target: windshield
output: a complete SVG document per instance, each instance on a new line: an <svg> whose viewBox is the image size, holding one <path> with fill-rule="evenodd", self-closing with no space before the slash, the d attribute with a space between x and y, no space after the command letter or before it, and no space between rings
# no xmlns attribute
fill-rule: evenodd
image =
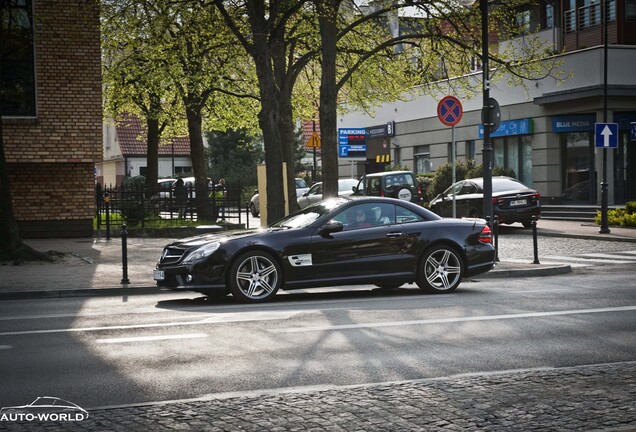
<svg viewBox="0 0 636 432"><path fill-rule="evenodd" d="M285 217L274 223L269 226L271 228L303 228L310 225L322 216L330 212L335 208L342 204L346 200L338 199L329 199L307 207Z"/></svg>

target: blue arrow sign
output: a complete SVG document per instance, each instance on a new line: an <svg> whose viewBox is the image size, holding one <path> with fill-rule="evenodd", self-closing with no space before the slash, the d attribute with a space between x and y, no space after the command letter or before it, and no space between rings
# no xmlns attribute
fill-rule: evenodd
<svg viewBox="0 0 636 432"><path fill-rule="evenodd" d="M618 123L595 123L595 146L598 148L618 148Z"/></svg>

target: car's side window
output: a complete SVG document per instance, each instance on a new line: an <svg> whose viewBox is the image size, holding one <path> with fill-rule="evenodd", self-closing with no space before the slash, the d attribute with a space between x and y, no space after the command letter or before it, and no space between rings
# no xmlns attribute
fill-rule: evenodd
<svg viewBox="0 0 636 432"><path fill-rule="evenodd" d="M388 225L395 224L395 206L392 204L387 204L383 203L373 205L372 209L374 218L373 225Z"/></svg>
<svg viewBox="0 0 636 432"><path fill-rule="evenodd" d="M381 212L380 205L367 203L369 204L359 204L348 208L334 217L333 219L342 223L345 231L363 228L368 228L379 225L379 216Z"/></svg>
<svg viewBox="0 0 636 432"><path fill-rule="evenodd" d="M396 206L396 222L401 224L405 223L420 222L425 220L423 217L417 214L412 211L401 206Z"/></svg>

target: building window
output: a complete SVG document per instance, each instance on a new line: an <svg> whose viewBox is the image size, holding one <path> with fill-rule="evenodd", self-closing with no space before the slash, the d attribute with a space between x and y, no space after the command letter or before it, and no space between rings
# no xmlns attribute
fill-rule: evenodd
<svg viewBox="0 0 636 432"><path fill-rule="evenodd" d="M531 18L531 10L524 10L517 13L515 17L515 23L518 29L520 35L525 35L529 34L530 30Z"/></svg>
<svg viewBox="0 0 636 432"><path fill-rule="evenodd" d="M430 155L430 147L427 145L423 146L419 146L415 148L415 153L414 155L416 172L418 174L432 173L433 169L432 163Z"/></svg>
<svg viewBox="0 0 636 432"><path fill-rule="evenodd" d="M636 20L636 0L625 0L626 19L629 20Z"/></svg>
<svg viewBox="0 0 636 432"><path fill-rule="evenodd" d="M35 116L36 112L35 105L35 86L32 9L32 0L6 0L0 10L0 38L3 42L3 60L0 66L0 91L3 103L2 116Z"/></svg>
<svg viewBox="0 0 636 432"><path fill-rule="evenodd" d="M465 156L466 160L475 160L476 151L475 142L474 140L469 140L465 142Z"/></svg>
<svg viewBox="0 0 636 432"><path fill-rule="evenodd" d="M546 3L545 6L544 13L545 15L543 28L546 29L550 29L554 27L554 5L550 3Z"/></svg>

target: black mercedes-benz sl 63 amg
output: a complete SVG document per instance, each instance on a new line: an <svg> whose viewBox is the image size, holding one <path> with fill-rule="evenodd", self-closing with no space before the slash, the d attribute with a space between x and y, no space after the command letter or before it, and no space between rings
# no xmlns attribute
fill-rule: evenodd
<svg viewBox="0 0 636 432"><path fill-rule="evenodd" d="M456 289L463 278L489 271L495 264L495 253L490 229L482 219L444 219L417 204L398 199L374 197L357 199L343 198L328 199L302 209L274 223L265 229L206 234L175 241L164 248L153 275L159 288L200 292L209 295L230 293L240 302L262 302L272 299L279 290L359 284L372 284L382 288L395 288L414 281L423 291L438 293L450 292Z"/></svg>

